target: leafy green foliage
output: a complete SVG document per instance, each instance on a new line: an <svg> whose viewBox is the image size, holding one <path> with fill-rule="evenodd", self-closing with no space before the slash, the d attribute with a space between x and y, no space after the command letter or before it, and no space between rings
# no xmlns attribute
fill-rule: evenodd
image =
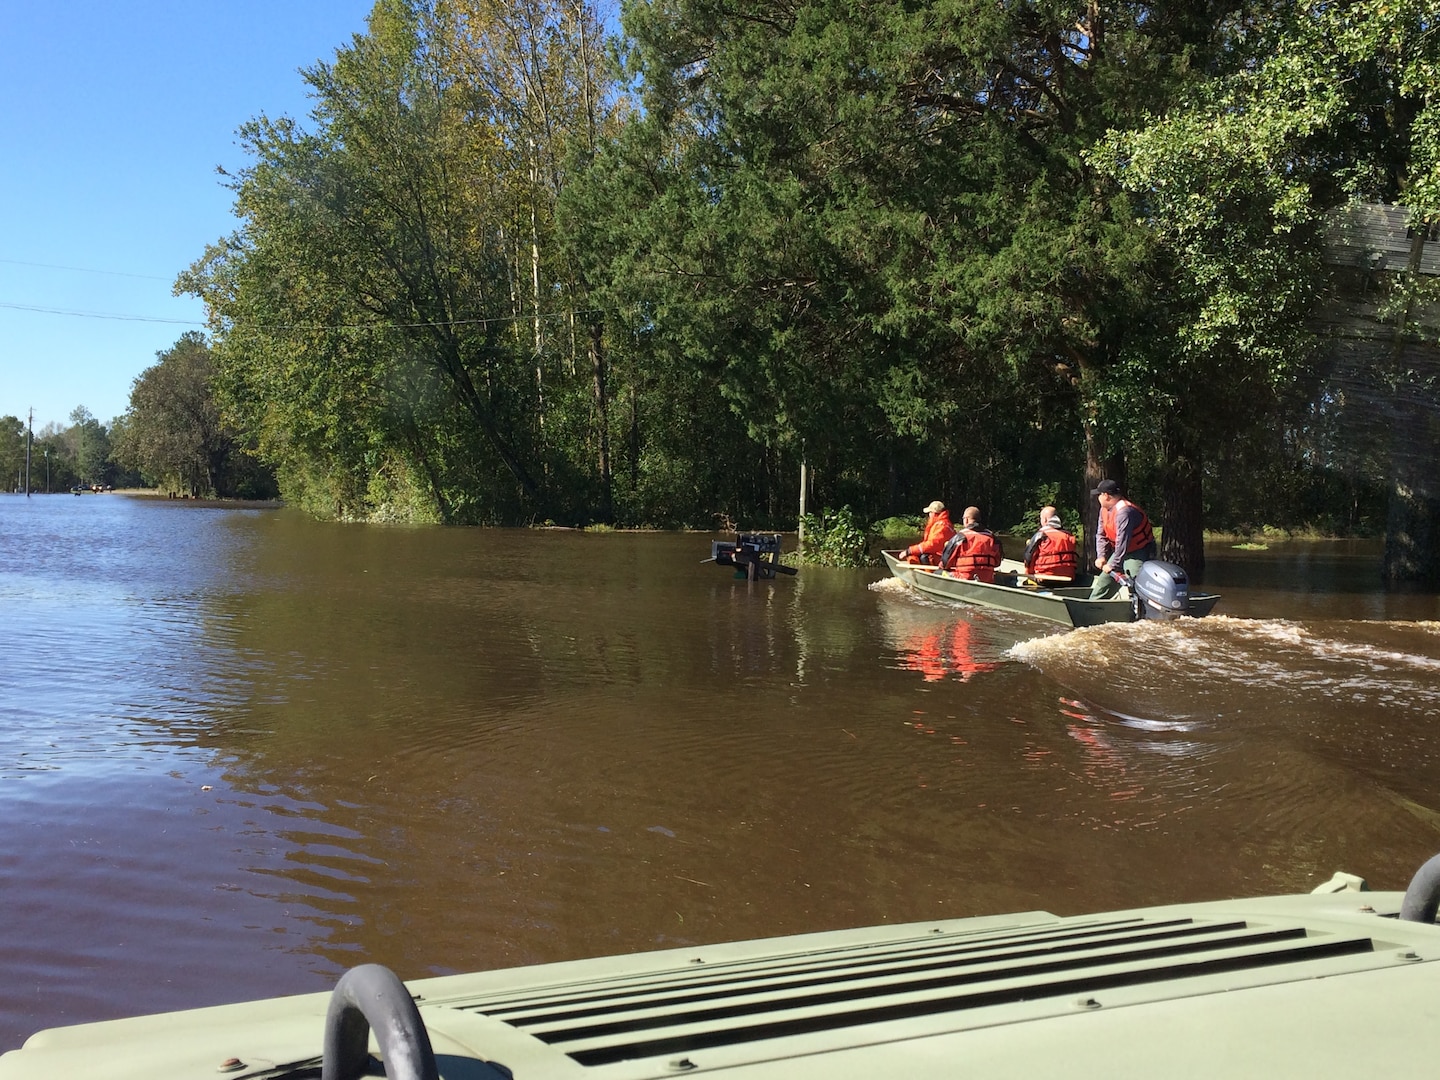
<svg viewBox="0 0 1440 1080"><path fill-rule="evenodd" d="M1384 473L1383 453L1351 450L1337 433L1354 402L1326 389L1308 320L1326 284L1317 228L1325 210L1351 197L1404 202L1433 217L1440 174L1434 17L1419 0L1306 3L1029 3L680 0L627 6L624 39L598 49L600 20L587 5L550 0L379 0L367 32L305 75L316 101L311 125L260 116L241 131L251 164L232 178L241 225L180 281L209 305L221 412L276 469L288 497L318 514L373 519L788 527L802 461L819 505L854 507L864 521L930 501L980 505L987 521L1027 521L1042 502L1093 512L1085 477L1112 471L1149 505L1170 549L1198 559L1203 513L1234 521L1267 498L1308 520L1373 521L1371 494L1337 479L1344 470ZM1391 292L1401 322L1424 306L1418 284L1405 281ZM1374 381L1399 386L1401 366Z"/></svg>
<svg viewBox="0 0 1440 1080"><path fill-rule="evenodd" d="M0 416L0 490L21 490L24 483L27 443L30 457L30 488L32 492L63 492L79 484L109 486L139 481L137 477L125 472L109 457L114 439L121 425L119 421L107 428L81 405L71 412L71 425L65 427L51 424L33 432L33 439L24 421L14 416Z"/></svg>
<svg viewBox="0 0 1440 1080"><path fill-rule="evenodd" d="M1093 5L1079 17L1066 5L863 5L821 0L792 5L682 0L626 10L634 68L648 108L584 180L606 194L590 202L608 239L591 253L616 308L644 309L647 328L679 365L705 370L755 443L788 450L802 447L837 501L913 499L923 491L965 492L1001 518L1016 513L1029 481L996 476L995 461L1048 473L1073 469L1079 435L1113 427L1113 443L1164 394L1123 367L1144 357L1141 373L1157 370L1176 331L1152 329L1166 320L1166 254L1135 210L1132 198L1085 156L1110 128L1130 128L1172 104L1212 66L1236 65L1228 4L1197 12L1192 4Z"/></svg>
<svg viewBox="0 0 1440 1080"><path fill-rule="evenodd" d="M153 484L171 492L200 496L266 498L275 495L274 476L249 455L222 418L214 387L215 375L213 359L203 335L193 330L183 335L170 349L157 353L157 363L143 372L133 383L128 411L116 425L113 455L115 461L140 473Z"/></svg>
<svg viewBox="0 0 1440 1080"><path fill-rule="evenodd" d="M806 515L802 520L805 538L801 558L804 563L840 567L859 567L871 563L867 532L848 505L837 510L826 509L819 515Z"/></svg>
<svg viewBox="0 0 1440 1080"><path fill-rule="evenodd" d="M892 516L872 523L869 530L871 534L885 540L912 539L923 530L923 518L914 516Z"/></svg>
<svg viewBox="0 0 1440 1080"><path fill-rule="evenodd" d="M26 433L25 422L14 416L2 416L0 420L0 490L18 490L23 483L26 449Z"/></svg>
<svg viewBox="0 0 1440 1080"><path fill-rule="evenodd" d="M1427 193L1435 172L1430 133L1436 102L1434 12L1424 4L1360 0L1348 3L1308 3L1266 26L1269 50L1254 53L1254 63L1199 84L1177 108L1134 129L1113 131L1087 157L1097 169L1119 182L1134 199L1139 218L1157 239L1158 304L1152 305L1149 337L1166 348L1127 350L1110 391L1112 414L1138 404L1142 411L1127 418L1133 433L1147 424L1146 413L1159 415L1160 480L1168 490L1198 489L1206 446L1233 463L1239 476L1268 472L1274 462L1300 463L1290 448L1237 461L1232 444L1264 442L1263 430L1289 412L1291 444L1311 446L1308 474L1328 484L1305 428L1307 413L1334 416L1339 399L1322 394L1313 367L1325 360L1308 323L1325 290L1319 226L1323 212L1346 199L1407 202L1420 222L1440 211ZM1404 326L1415 305L1410 275L1401 275L1390 293L1394 310L1378 317ZM1273 485L1256 489L1262 507L1295 487L1282 465ZM1198 543L1199 513L1193 511L1182 523ZM1304 386L1319 394L1296 409L1295 389ZM1358 499L1350 483L1350 527L1355 528ZM1371 365L1371 377L1383 377L1384 363ZM1410 437L1423 425L1405 424Z"/></svg>
<svg viewBox="0 0 1440 1080"><path fill-rule="evenodd" d="M78 406L70 415L71 427L66 430L62 437L80 483L88 485L104 485L109 484L111 443L108 429L83 406Z"/></svg>
<svg viewBox="0 0 1440 1080"><path fill-rule="evenodd" d="M381 0L372 12L369 32L305 74L316 102L311 132L289 119L257 118L240 131L253 163L233 179L242 230L211 248L179 284L204 298L211 314L225 413L249 434L298 502L343 517L389 516L407 507L414 517L461 521L521 520L563 507L570 517L587 512L569 501L586 490L592 457L590 401L568 391L586 376L575 367L569 311L548 298L563 285L554 265L540 265L544 210L536 202L541 171L553 186L563 148L552 140L546 166L511 154L535 116L494 94L498 43L510 28L484 24L504 12L447 4ZM569 367L562 379L551 366L568 351Z"/></svg>

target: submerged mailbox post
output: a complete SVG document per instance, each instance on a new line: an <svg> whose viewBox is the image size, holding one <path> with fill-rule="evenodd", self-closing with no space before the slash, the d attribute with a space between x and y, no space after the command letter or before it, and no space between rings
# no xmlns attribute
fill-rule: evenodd
<svg viewBox="0 0 1440 1080"><path fill-rule="evenodd" d="M798 573L798 569L781 564L781 535L764 533L738 533L735 541L712 541L712 556L707 561L736 568L736 576L745 576L750 580L774 578L777 572L794 576Z"/></svg>

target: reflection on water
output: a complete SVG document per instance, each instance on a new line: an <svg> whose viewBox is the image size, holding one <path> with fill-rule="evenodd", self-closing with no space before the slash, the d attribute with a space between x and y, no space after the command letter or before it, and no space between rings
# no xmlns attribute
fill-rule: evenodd
<svg viewBox="0 0 1440 1080"><path fill-rule="evenodd" d="M1342 867L1394 888L1440 844L1436 798L1440 652L1434 597L1364 592L1365 552L1352 546L1214 555L1208 584L1225 594L1223 618L1075 631L931 601L874 572L805 569L798 578L749 583L702 564L708 536L323 526L286 512L208 510L99 496L0 500L0 607L13 631L0 672L0 865L8 916L0 924L0 1048L47 1024L328 987L342 968L369 959L414 976L730 938L1037 908L1068 912L1309 887Z"/></svg>
<svg viewBox="0 0 1440 1080"><path fill-rule="evenodd" d="M893 649L900 668L920 673L927 683L953 678L965 683L977 674L999 670L1003 656L1003 628L985 611L968 611L961 619L953 606L923 597L895 578L889 577L870 585L871 591L896 599L881 605L880 612L886 640Z"/></svg>

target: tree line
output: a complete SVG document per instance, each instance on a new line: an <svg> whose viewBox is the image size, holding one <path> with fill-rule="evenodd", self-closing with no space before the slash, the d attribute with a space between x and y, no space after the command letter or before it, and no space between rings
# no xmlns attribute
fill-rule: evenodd
<svg viewBox="0 0 1440 1080"><path fill-rule="evenodd" d="M53 423L47 424L38 431L31 431L26 421L12 415L0 417L0 489L14 491L25 490L28 453L29 489L35 492L66 492L78 486L121 486L128 482L140 482L138 475L128 472L112 459L112 429L98 420L82 405L70 413L68 426Z"/></svg>
<svg viewBox="0 0 1440 1080"><path fill-rule="evenodd" d="M35 433L17 416L0 417L0 468L7 489L24 490L27 482L31 492L63 492L78 488L148 487L191 497L270 499L278 494L273 471L251 453L249 444L221 417L211 350L202 333L187 332L133 382L127 411L106 426L81 405L70 414L70 425L48 424Z"/></svg>
<svg viewBox="0 0 1440 1080"><path fill-rule="evenodd" d="M616 27L590 0L378 0L364 32L303 74L315 105L307 121L260 115L239 132L248 163L230 176L239 228L209 247L176 285L206 301L215 406L229 428L275 475L286 499L324 516L491 523L790 526L804 467L813 506L848 507L868 521L929 502L977 503L1002 526L1049 502L1094 521L1088 491L1102 476L1120 480L1164 527L1162 555L1200 571L1204 529L1273 525L1388 534L1387 574L1435 578L1440 495L1427 475L1436 447L1434 333L1423 328L1435 289L1417 261L1382 275L1337 270L1323 261L1326 213L1353 202L1405 205L1418 242L1440 217L1440 39L1429 4L1412 0L1033 1L980 5L954 0L676 0L627 4ZM1357 349L1320 316L1364 293L1374 309L1369 344Z"/></svg>

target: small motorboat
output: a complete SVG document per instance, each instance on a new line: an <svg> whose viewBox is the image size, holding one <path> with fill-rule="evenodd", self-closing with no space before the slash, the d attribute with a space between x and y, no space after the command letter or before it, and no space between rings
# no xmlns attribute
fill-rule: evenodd
<svg viewBox="0 0 1440 1080"><path fill-rule="evenodd" d="M1440 1058L1439 855L1420 869L1405 893L1368 891L1362 879L1341 873L1309 894L1165 906L1061 918L1043 911L838 931L400 982L387 968L367 964L345 973L335 991L41 1031L0 1059L0 1080L193 1080L197 1078L467 1080L601 1077L637 1080L695 1072L733 1078L1065 1076L1069 1078L1427 1076Z"/></svg>
<svg viewBox="0 0 1440 1080"><path fill-rule="evenodd" d="M1000 563L994 584L966 579L936 567L907 563L898 558L898 552L881 552L892 574L923 593L943 599L1010 611L1074 627L1150 619L1170 619L1208 615L1221 597L1214 593L1191 592L1185 570L1174 564L1157 560L1146 561L1134 582L1126 584L1114 599L1091 600L1089 586L1070 585L1060 580L1027 576L1023 563L1007 559Z"/></svg>

